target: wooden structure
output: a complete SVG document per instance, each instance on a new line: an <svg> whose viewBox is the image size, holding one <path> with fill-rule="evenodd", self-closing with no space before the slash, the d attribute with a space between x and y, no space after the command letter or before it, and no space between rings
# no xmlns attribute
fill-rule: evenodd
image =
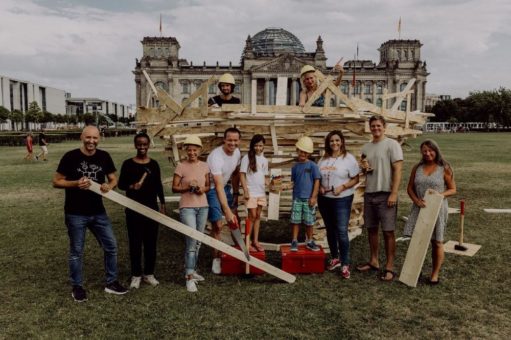
<svg viewBox="0 0 511 340"><path fill-rule="evenodd" d="M158 101L160 106L156 108L139 107L137 113L137 124L140 129L146 129L151 136L164 139L170 160L177 163L186 156L181 144L188 134L197 134L203 141L203 156L222 143L223 133L226 128L235 126L243 132L240 147L243 153L247 151L251 137L256 133L264 135L266 140L265 155L269 160L272 175L282 175L283 182L289 182L290 170L296 155L295 144L298 138L304 135L310 136L314 140L315 151L312 157L319 158L322 154L324 138L328 132L335 129L342 130L345 137L347 150L356 156L360 155L360 148L371 139L368 123L369 118L375 114L382 115L387 120L386 135L402 143L409 137L414 137L422 132L413 128L416 124L423 125L429 114L418 112L410 112L411 92L415 79L411 80L402 92L384 95L382 108L357 98L349 98L334 85L333 78L316 71L319 86L304 107L284 105L287 97L286 88L287 78L279 78L277 84L277 105L256 105L256 91L252 92L251 102L237 105L224 105L220 108L207 108L208 87L215 82L214 76L205 82L187 99L181 104L176 103L165 91L155 88L145 71L144 74L153 91L147 99L148 104L154 96ZM263 212L267 218L277 220L290 214L291 202L291 191L285 191L281 193L270 193L268 209ZM356 233L363 223L362 215L364 182L363 177L361 182L357 188L353 204L349 230ZM319 218L314 238L325 248L329 248L325 240L325 231ZM312 103L320 96L324 96L325 107L313 107ZM343 104L338 107L330 107L331 100L335 95ZM403 99L407 101L407 111L398 110ZM200 104L198 108L187 107L197 99ZM387 109L387 100L395 99L391 107ZM244 210L240 210L240 215L244 216Z"/></svg>

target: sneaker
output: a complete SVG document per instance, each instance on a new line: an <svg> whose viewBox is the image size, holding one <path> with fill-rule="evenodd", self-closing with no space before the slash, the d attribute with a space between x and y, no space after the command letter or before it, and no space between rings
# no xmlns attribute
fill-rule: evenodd
<svg viewBox="0 0 511 340"><path fill-rule="evenodd" d="M306 243L307 250L308 249L312 251L319 251L320 249L320 247L315 244L314 240L312 240Z"/></svg>
<svg viewBox="0 0 511 340"><path fill-rule="evenodd" d="M83 302L87 301L86 291L84 290L82 286L77 285L73 285L72 290L72 296L76 302Z"/></svg>
<svg viewBox="0 0 511 340"><path fill-rule="evenodd" d="M127 293L129 291L124 287L116 280L111 283L107 284L105 287L105 292L118 295L122 295Z"/></svg>
<svg viewBox="0 0 511 340"><path fill-rule="evenodd" d="M349 265L343 265L341 271L341 275L343 278L348 279L350 278L350 269Z"/></svg>
<svg viewBox="0 0 511 340"><path fill-rule="evenodd" d="M39 160L39 156L36 155L35 157L37 161Z"/></svg>
<svg viewBox="0 0 511 340"><path fill-rule="evenodd" d="M221 273L221 259L219 258L214 258L212 262L212 273L217 275Z"/></svg>
<svg viewBox="0 0 511 340"><path fill-rule="evenodd" d="M411 240L411 237L409 236L403 235L405 236L400 237L396 239L396 242L406 242Z"/></svg>
<svg viewBox="0 0 511 340"><path fill-rule="evenodd" d="M140 286L141 281L141 277L139 276L133 276L131 279L130 289L138 289Z"/></svg>
<svg viewBox="0 0 511 340"><path fill-rule="evenodd" d="M329 261L327 266L327 270L331 271L341 266L341 261L339 259L335 258Z"/></svg>
<svg viewBox="0 0 511 340"><path fill-rule="evenodd" d="M158 285L159 285L159 281L151 274L152 275L145 275L143 276L143 280L144 282L149 284L154 287Z"/></svg>
<svg viewBox="0 0 511 340"><path fill-rule="evenodd" d="M192 279L198 282L200 281L204 281L205 279L204 277L196 272L195 271L192 275Z"/></svg>
<svg viewBox="0 0 511 340"><path fill-rule="evenodd" d="M187 291L193 293L198 291L196 283L197 282L193 279L187 279L186 281L186 285Z"/></svg>
<svg viewBox="0 0 511 340"><path fill-rule="evenodd" d="M290 251L293 251L294 252L298 251L298 242L297 240L293 240L291 243Z"/></svg>

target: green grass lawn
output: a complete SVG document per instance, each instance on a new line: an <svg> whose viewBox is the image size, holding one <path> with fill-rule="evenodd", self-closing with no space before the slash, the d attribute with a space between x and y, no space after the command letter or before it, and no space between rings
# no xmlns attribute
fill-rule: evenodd
<svg viewBox="0 0 511 340"><path fill-rule="evenodd" d="M184 287L183 260L184 241L182 236L166 228L160 229L156 275L161 284L154 289L146 285L123 296L112 296L103 292L103 254L97 243L89 232L86 243L84 273L89 302L79 304L72 301L67 268L68 238L63 219L63 190L52 189L51 178L63 153L78 146L78 141L49 145L49 162L28 162L22 160L25 153L24 147L0 147L0 338L192 338L492 338L508 338L511 333L511 272L509 265L511 246L510 215L486 214L482 208L511 208L511 134L429 134L438 141L447 159L454 167L459 194L450 200L450 206L458 207L460 198L466 199L465 242L481 244L482 248L473 258L448 254L441 275L442 284L435 287L420 284L414 290L398 282L388 284L379 281L375 275L353 272L351 280L344 280L337 274L301 275L294 284L283 283L267 275L251 280L210 275L210 250L203 247L199 268L206 278L195 295L188 293ZM121 281L127 284L130 275L127 241L123 208L106 201L107 210L112 219L119 246L119 269ZM412 151L405 152L405 164L400 196L400 216L406 216L411 205L405 189L411 167L419 158L418 146L425 136L411 141ZM108 139L99 146L111 153L117 166L134 154L130 137ZM284 223L262 224L262 239L269 241L290 234L289 227ZM352 241L351 254L353 264L367 260L368 247L365 234ZM159 145L150 155L161 163L164 178L171 178L172 169ZM456 240L458 236L458 215L451 215L445 240ZM397 250L397 270L401 268L408 245L400 243ZM279 254L268 252L269 261L279 266ZM422 274L429 275L431 262L429 251ZM400 220L396 231L400 237L404 223Z"/></svg>

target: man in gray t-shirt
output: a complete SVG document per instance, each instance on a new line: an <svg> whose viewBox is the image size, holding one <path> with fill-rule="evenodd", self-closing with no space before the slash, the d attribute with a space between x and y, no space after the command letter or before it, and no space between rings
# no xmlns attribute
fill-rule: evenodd
<svg viewBox="0 0 511 340"><path fill-rule="evenodd" d="M378 251L379 239L378 228L380 224L383 232L387 262L379 279L386 281L392 281L397 274L393 271L395 254L395 228L397 213L397 202L399 185L401 180L403 157L401 146L395 140L385 137L385 119L380 116L372 116L369 121L372 137L372 141L363 146L362 153L368 162L361 162L361 166L366 173L366 182L364 200L364 223L368 231L368 237L370 249L370 262L356 266L358 270L364 272L375 270L379 270Z"/></svg>

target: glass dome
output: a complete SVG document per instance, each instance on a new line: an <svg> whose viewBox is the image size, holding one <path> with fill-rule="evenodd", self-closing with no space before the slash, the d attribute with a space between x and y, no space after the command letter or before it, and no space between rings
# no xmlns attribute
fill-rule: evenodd
<svg viewBox="0 0 511 340"><path fill-rule="evenodd" d="M281 28L268 28L255 34L252 39L252 44L253 50L256 55L262 55L267 54L274 55L291 52L297 54L305 53L305 50L300 40L293 34Z"/></svg>

